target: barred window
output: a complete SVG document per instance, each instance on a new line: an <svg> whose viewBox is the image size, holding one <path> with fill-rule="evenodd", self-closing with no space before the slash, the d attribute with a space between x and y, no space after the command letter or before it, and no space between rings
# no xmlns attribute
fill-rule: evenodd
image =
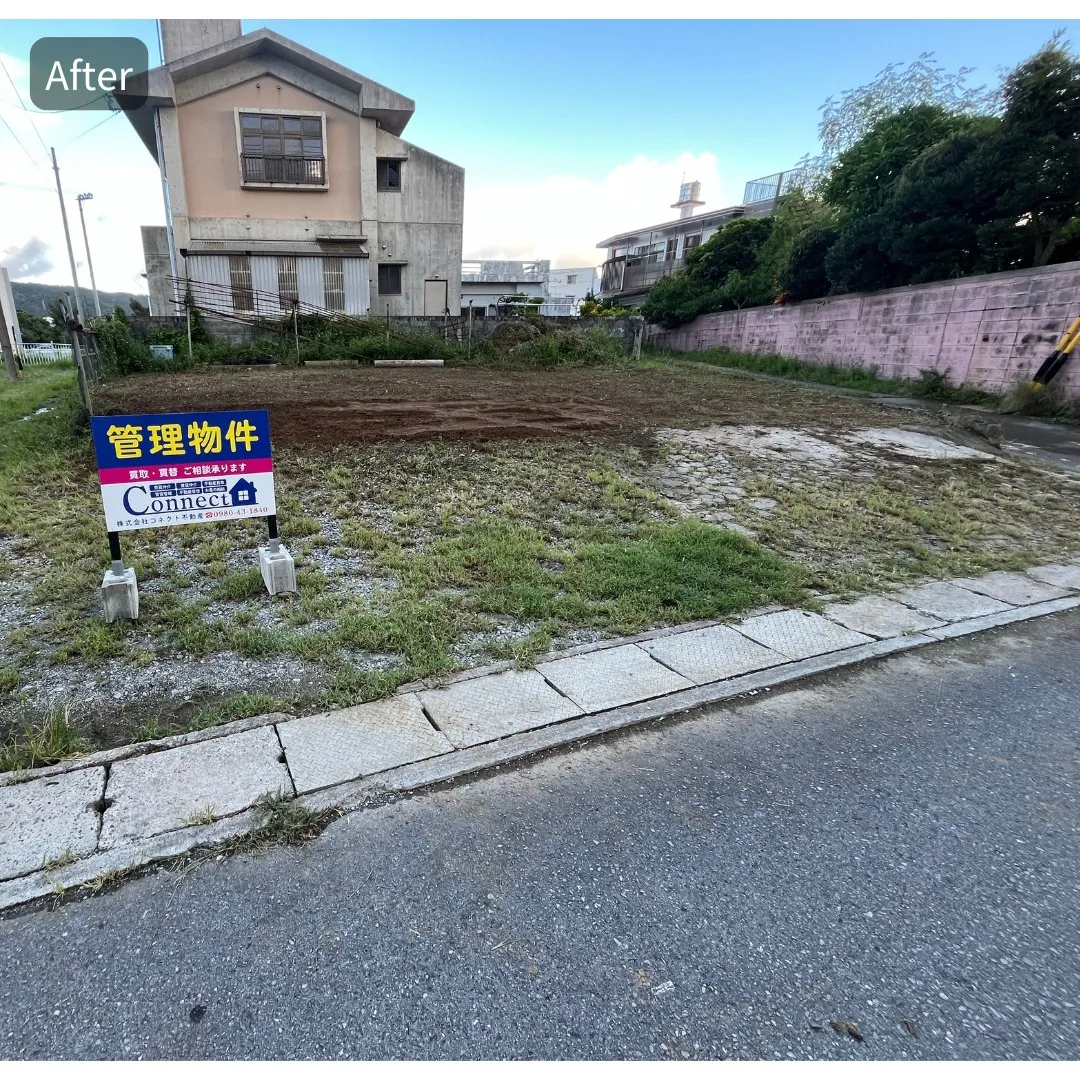
<svg viewBox="0 0 1080 1080"><path fill-rule="evenodd" d="M326 185L323 120L318 116L283 115L262 113L239 113L243 182Z"/></svg>
<svg viewBox="0 0 1080 1080"><path fill-rule="evenodd" d="M250 312L254 310L254 305L250 258L245 255L230 255L229 260L229 269L232 304L234 312Z"/></svg>
<svg viewBox="0 0 1080 1080"><path fill-rule="evenodd" d="M278 288L279 304L282 311L291 312L299 299L298 290L297 264L295 256L279 256L278 261Z"/></svg>
<svg viewBox="0 0 1080 1080"><path fill-rule="evenodd" d="M325 302L325 306L329 311L344 312L345 306L344 282L342 258L323 258L323 271Z"/></svg>

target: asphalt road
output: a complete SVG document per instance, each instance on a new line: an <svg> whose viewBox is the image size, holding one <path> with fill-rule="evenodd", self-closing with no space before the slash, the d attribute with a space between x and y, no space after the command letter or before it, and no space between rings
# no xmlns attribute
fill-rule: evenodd
<svg viewBox="0 0 1080 1080"><path fill-rule="evenodd" d="M1074 613L941 646L605 740L468 782L348 816L306 847L212 862L184 876L161 870L107 894L0 920L0 1057L630 1057L1007 1058L1080 1056L1080 861L1077 790L1080 767L1080 617Z"/></svg>

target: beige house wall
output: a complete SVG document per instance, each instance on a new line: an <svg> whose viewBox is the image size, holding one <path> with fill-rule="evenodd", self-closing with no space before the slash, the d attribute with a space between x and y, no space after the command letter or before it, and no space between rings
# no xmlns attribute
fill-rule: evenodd
<svg viewBox="0 0 1080 1080"><path fill-rule="evenodd" d="M259 77L180 105L176 109L183 155L183 171L187 215L191 218L298 220L306 219L359 221L362 217L360 127L374 124L274 76ZM319 112L325 114L328 187L325 191L274 190L242 188L236 125L236 109Z"/></svg>

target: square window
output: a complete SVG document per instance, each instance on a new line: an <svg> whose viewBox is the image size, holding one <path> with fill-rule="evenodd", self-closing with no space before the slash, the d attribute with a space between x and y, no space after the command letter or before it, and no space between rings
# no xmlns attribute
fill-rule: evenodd
<svg viewBox="0 0 1080 1080"><path fill-rule="evenodd" d="M402 162L396 159L380 158L377 162L377 188L381 191L400 191L402 186L401 171Z"/></svg>
<svg viewBox="0 0 1080 1080"><path fill-rule="evenodd" d="M242 180L246 182L326 186L326 177L322 117L257 113L240 113Z"/></svg>
<svg viewBox="0 0 1080 1080"><path fill-rule="evenodd" d="M568 274L567 277L567 284L572 285L577 283L577 274Z"/></svg>
<svg viewBox="0 0 1080 1080"><path fill-rule="evenodd" d="M385 295L399 295L401 291L402 266L395 264L379 264L378 269L378 293Z"/></svg>

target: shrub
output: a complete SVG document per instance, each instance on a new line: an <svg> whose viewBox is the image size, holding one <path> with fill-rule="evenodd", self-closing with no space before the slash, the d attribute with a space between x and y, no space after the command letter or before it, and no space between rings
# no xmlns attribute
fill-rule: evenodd
<svg viewBox="0 0 1080 1080"><path fill-rule="evenodd" d="M508 357L515 362L547 368L554 367L573 367L617 363L625 358L624 348L618 341L599 328L594 327L583 334L570 331L556 330L522 343L509 350Z"/></svg>

